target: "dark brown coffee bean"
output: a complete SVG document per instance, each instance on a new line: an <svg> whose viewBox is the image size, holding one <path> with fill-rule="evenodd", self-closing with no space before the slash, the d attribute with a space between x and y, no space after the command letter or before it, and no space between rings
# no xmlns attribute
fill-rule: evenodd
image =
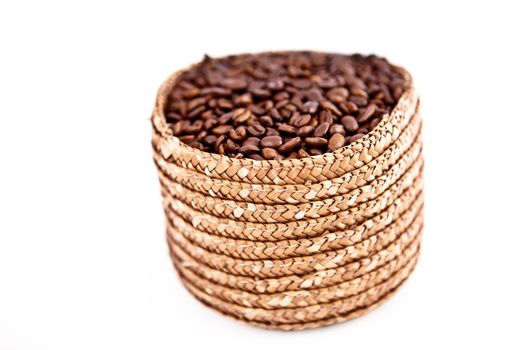
<svg viewBox="0 0 525 350"><path fill-rule="evenodd" d="M305 143L310 146L318 147L322 146L326 146L328 144L328 140L324 138L320 137L309 137L305 139Z"/></svg>
<svg viewBox="0 0 525 350"><path fill-rule="evenodd" d="M301 137L306 137L312 135L315 129L313 126L309 125L305 126L304 126L297 130L297 135Z"/></svg>
<svg viewBox="0 0 525 350"><path fill-rule="evenodd" d="M349 94L348 90L346 88L342 87L331 88L327 93L327 97L334 103L339 103L344 101L348 98Z"/></svg>
<svg viewBox="0 0 525 350"><path fill-rule="evenodd" d="M203 140L204 143L210 145L214 144L217 139L217 136L213 135L207 135Z"/></svg>
<svg viewBox="0 0 525 350"><path fill-rule="evenodd" d="M243 145L253 145L258 146L260 142L260 139L256 137L248 137L243 141Z"/></svg>
<svg viewBox="0 0 525 350"><path fill-rule="evenodd" d="M232 118L235 124L241 124L247 121L252 115L251 111L246 109L238 109L234 111L232 115Z"/></svg>
<svg viewBox="0 0 525 350"><path fill-rule="evenodd" d="M247 83L244 79L232 78L221 79L221 85L227 88L234 90L239 90L244 89L247 87Z"/></svg>
<svg viewBox="0 0 525 350"><path fill-rule="evenodd" d="M297 129L294 127L290 125L286 124L279 124L277 128L277 130L278 130L286 134L294 135L297 133Z"/></svg>
<svg viewBox="0 0 525 350"><path fill-rule="evenodd" d="M275 90L279 90L283 89L285 85L283 81L280 79L276 79L268 82L267 85L268 89L275 91Z"/></svg>
<svg viewBox="0 0 525 350"><path fill-rule="evenodd" d="M226 142L225 146L225 150L230 153L235 153L237 152L239 148L237 144L230 139L229 138Z"/></svg>
<svg viewBox="0 0 525 350"><path fill-rule="evenodd" d="M359 107L363 107L367 105L367 99L359 96L351 96L350 99L350 101L354 103L355 105Z"/></svg>
<svg viewBox="0 0 525 350"><path fill-rule="evenodd" d="M321 123L327 123L331 125L333 122L333 116L331 112L326 110L322 110L320 114L319 121Z"/></svg>
<svg viewBox="0 0 525 350"><path fill-rule="evenodd" d="M184 135L179 137L180 140L185 143L189 143L195 140L195 135Z"/></svg>
<svg viewBox="0 0 525 350"><path fill-rule="evenodd" d="M368 128L364 127L360 127L357 131L357 133L360 133L365 134L369 132Z"/></svg>
<svg viewBox="0 0 525 350"><path fill-rule="evenodd" d="M206 95L223 96L227 96L231 95L232 91L229 89L217 86L213 86L211 87L207 87L200 90L200 95Z"/></svg>
<svg viewBox="0 0 525 350"><path fill-rule="evenodd" d="M296 137L289 140L283 144L279 147L278 151L282 153L289 153L294 150L298 148L301 145L302 141L300 137Z"/></svg>
<svg viewBox="0 0 525 350"><path fill-rule="evenodd" d="M314 137L323 137L328 131L330 127L330 124L326 122L324 122L318 125L313 134Z"/></svg>
<svg viewBox="0 0 525 350"><path fill-rule="evenodd" d="M264 126L269 127L273 126L273 119L269 116L263 116L259 118L259 122Z"/></svg>
<svg viewBox="0 0 525 350"><path fill-rule="evenodd" d="M360 133L359 133L354 135L349 138L349 143L353 142L363 137L365 135Z"/></svg>
<svg viewBox="0 0 525 350"><path fill-rule="evenodd" d="M228 134L231 139L235 141L241 141L245 139L247 135L247 132L245 127L244 126L240 126L235 129L231 129Z"/></svg>
<svg viewBox="0 0 525 350"><path fill-rule="evenodd" d="M322 155L324 152L319 149L315 148L313 148L309 150L309 153L312 155Z"/></svg>
<svg viewBox="0 0 525 350"><path fill-rule="evenodd" d="M350 116L346 116L341 119L341 122L346 130L350 132L352 132L356 131L359 127L359 125L357 121L354 117Z"/></svg>
<svg viewBox="0 0 525 350"><path fill-rule="evenodd" d="M320 105L327 110L331 111L334 114L338 116L341 116L342 114L338 108L331 102L327 100L322 100L321 102L320 100Z"/></svg>
<svg viewBox="0 0 525 350"><path fill-rule="evenodd" d="M206 106L202 105L194 109L188 114L188 118L192 119L198 116L206 110Z"/></svg>
<svg viewBox="0 0 525 350"><path fill-rule="evenodd" d="M346 135L346 131L342 124L335 124L330 127L330 134L333 135L338 133L343 135L344 136Z"/></svg>
<svg viewBox="0 0 525 350"><path fill-rule="evenodd" d="M273 128L266 128L266 134L264 135L269 136L280 136L280 132L277 130Z"/></svg>
<svg viewBox="0 0 525 350"><path fill-rule="evenodd" d="M332 136L329 140L328 144L328 148L329 150L334 151L344 146L345 142L345 139L343 135L337 133L333 135Z"/></svg>
<svg viewBox="0 0 525 350"><path fill-rule="evenodd" d="M264 127L258 124L254 125L247 127L247 130L250 135L258 137L264 135L266 131Z"/></svg>
<svg viewBox="0 0 525 350"><path fill-rule="evenodd" d="M376 108L378 108L373 104L371 104L366 107L366 108L362 110L357 120L360 123L368 121L374 114L376 112Z"/></svg>
<svg viewBox="0 0 525 350"><path fill-rule="evenodd" d="M262 154L264 158L268 160L272 160L276 158L279 154L278 153L275 149L271 148L263 148L262 150Z"/></svg>
<svg viewBox="0 0 525 350"><path fill-rule="evenodd" d="M299 128L301 127L309 124L311 120L312 119L310 114L302 114L304 115L300 115L300 116L296 121L294 125L295 127Z"/></svg>
<svg viewBox="0 0 525 350"><path fill-rule="evenodd" d="M222 109L230 109L234 108L234 104L230 101L224 98L220 98L217 102L217 106L221 108Z"/></svg>
<svg viewBox="0 0 525 350"><path fill-rule="evenodd" d="M240 147L239 151L244 154L250 154L255 153L260 151L259 147L256 146L251 144L247 144Z"/></svg>
<svg viewBox="0 0 525 350"><path fill-rule="evenodd" d="M308 152L303 149L299 149L297 153L299 158L305 158L310 156Z"/></svg>
<svg viewBox="0 0 525 350"><path fill-rule="evenodd" d="M250 154L250 158L256 160L261 161L266 159L261 156L262 155L256 154Z"/></svg>
<svg viewBox="0 0 525 350"><path fill-rule="evenodd" d="M371 130L372 129L380 123L381 119L379 118L374 118L370 123L369 129Z"/></svg>
<svg viewBox="0 0 525 350"><path fill-rule="evenodd" d="M220 135L227 134L233 127L230 125L220 125L212 129L212 133L217 134L215 135Z"/></svg>
<svg viewBox="0 0 525 350"><path fill-rule="evenodd" d="M197 107L204 105L207 101L208 100L204 97L197 97L199 98L195 98L189 101L187 107L189 111L191 111Z"/></svg>
<svg viewBox="0 0 525 350"><path fill-rule="evenodd" d="M260 146L264 148L268 147L273 148L277 148L282 145L283 141L281 137L279 136L267 136L263 138L262 138L260 142Z"/></svg>
<svg viewBox="0 0 525 350"><path fill-rule="evenodd" d="M313 114L317 112L319 106L319 102L315 101L309 101L303 104L303 111L304 113Z"/></svg>

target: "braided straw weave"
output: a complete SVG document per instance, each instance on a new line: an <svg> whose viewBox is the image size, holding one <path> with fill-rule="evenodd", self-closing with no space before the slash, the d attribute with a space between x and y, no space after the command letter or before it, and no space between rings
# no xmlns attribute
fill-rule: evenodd
<svg viewBox="0 0 525 350"><path fill-rule="evenodd" d="M287 330L314 328L352 319L378 307L405 282L417 263L423 222L423 166L419 102L409 74L403 68L397 68L411 84L394 109L370 132L362 138L334 152L307 158L277 161L262 161L230 158L226 156L204 152L186 145L173 135L164 115L167 98L180 73L175 73L160 88L152 118L154 162L158 170L167 224L167 237L171 257L184 285L198 300L228 316L260 327Z"/></svg>

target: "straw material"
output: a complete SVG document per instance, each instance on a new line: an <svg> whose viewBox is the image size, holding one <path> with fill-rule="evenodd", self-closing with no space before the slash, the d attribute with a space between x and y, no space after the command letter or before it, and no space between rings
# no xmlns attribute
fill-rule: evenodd
<svg viewBox="0 0 525 350"><path fill-rule="evenodd" d="M260 161L249 159L236 159L195 149L181 142L172 132L163 115L168 95L177 80L178 72L169 78L160 89L152 118L154 161L158 170L166 219L168 244L173 263L184 285L198 300L228 316L259 327L286 330L314 328L352 319L376 308L392 295L407 279L417 263L423 223L423 164L419 102L407 71L397 68L411 84L395 107L369 134L345 147L319 156L281 161Z"/></svg>

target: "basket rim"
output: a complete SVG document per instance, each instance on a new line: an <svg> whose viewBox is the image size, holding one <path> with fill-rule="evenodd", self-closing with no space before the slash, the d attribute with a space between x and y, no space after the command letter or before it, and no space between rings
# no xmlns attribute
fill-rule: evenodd
<svg viewBox="0 0 525 350"><path fill-rule="evenodd" d="M349 150L356 152L366 148L375 131L379 130L384 125L390 123L395 116L400 113L403 106L417 98L415 91L412 77L408 71L402 67L397 65L391 64L408 82L408 89L403 93L390 113L383 116L381 122L361 138L332 152L327 152L320 155L316 155L302 158L278 160L257 160L249 158L235 158L215 153L200 150L190 146L181 141L178 137L173 135L165 116L165 109L169 95L181 74L196 67L200 62L197 62L183 68L175 70L162 84L157 92L155 104L151 119L154 131L159 133L162 138L170 142L174 142L179 146L186 148L191 151L197 156L201 158L213 159L222 163L235 164L248 168L272 168L280 166L299 165L307 165L313 162L318 164L321 159L328 158L351 157L351 155L343 154ZM305 52L311 52L325 54L342 54L339 53L319 51L289 50L281 51L263 51L250 54L268 54L272 53L281 54ZM216 57L219 58L225 58L231 56L243 55L249 53L241 53Z"/></svg>

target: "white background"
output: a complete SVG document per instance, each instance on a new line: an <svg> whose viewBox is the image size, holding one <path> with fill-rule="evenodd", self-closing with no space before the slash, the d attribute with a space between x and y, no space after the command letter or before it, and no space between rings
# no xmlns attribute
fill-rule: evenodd
<svg viewBox="0 0 525 350"><path fill-rule="evenodd" d="M524 11L517 2L455 2L284 1L189 1L158 2L66 1L0 1L0 349L221 349L404 349L478 347L524 349L525 277L524 181L525 97ZM173 71L198 60L206 53L213 55L274 49L309 49L344 52L378 53L412 72L421 97L425 126L426 186L426 223L421 260L414 274L398 294L378 310L355 321L318 330L290 333L255 329L230 320L202 306L183 289L168 259L159 187L151 158L149 118L158 86Z"/></svg>

